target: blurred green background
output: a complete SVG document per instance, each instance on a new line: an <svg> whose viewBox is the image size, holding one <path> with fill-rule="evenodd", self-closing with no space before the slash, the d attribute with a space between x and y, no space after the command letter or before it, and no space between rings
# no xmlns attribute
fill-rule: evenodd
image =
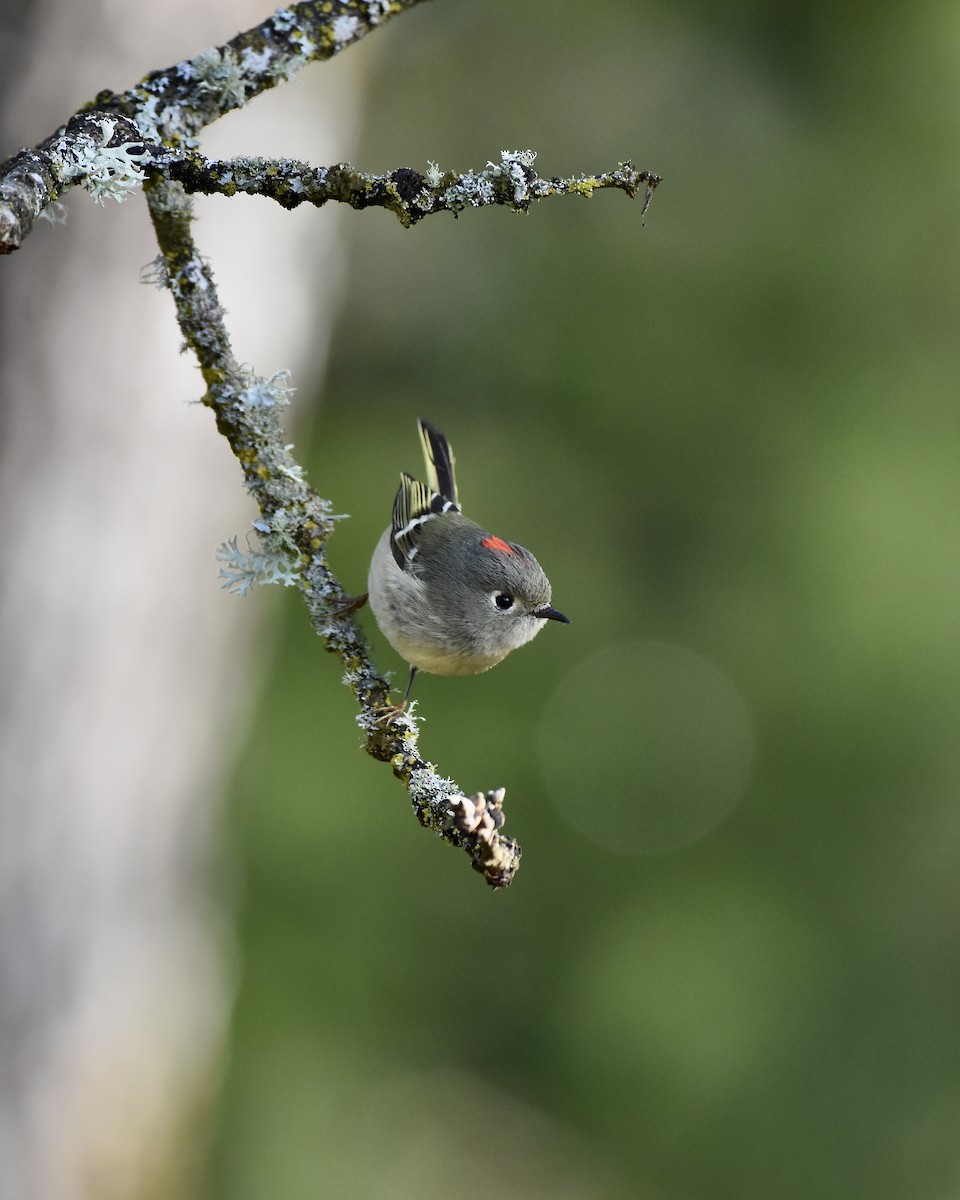
<svg viewBox="0 0 960 1200"><path fill-rule="evenodd" d="M614 192L544 203L524 218L494 209L427 221L409 233L379 211L349 216L351 268L328 381L311 420L310 479L350 520L339 527L329 554L345 585L360 591L401 470L421 471L414 419L422 412L452 438L467 515L534 549L571 619L480 678L417 680L424 752L467 789L507 786L507 826L526 852L513 887L493 895L465 860L418 828L390 771L359 752L352 702L292 595L255 729L237 765L231 827L242 874L240 984L209 1169L211 1198L654 1198L945 1200L960 1196L960 740L958 736L960 483L958 411L960 12L954 4L513 2L444 2L419 7L361 45L370 82L361 167L480 167L502 149L535 148L543 175L608 169L626 157L665 176L642 228L639 205ZM364 615L380 663L402 684L405 669Z"/></svg>

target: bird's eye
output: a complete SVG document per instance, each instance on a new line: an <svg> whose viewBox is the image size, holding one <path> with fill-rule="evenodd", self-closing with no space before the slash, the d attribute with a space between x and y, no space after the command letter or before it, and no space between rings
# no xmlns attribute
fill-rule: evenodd
<svg viewBox="0 0 960 1200"><path fill-rule="evenodd" d="M511 595L504 593L496 593L493 598L496 607L502 611L507 611L513 607L514 603L514 599Z"/></svg>

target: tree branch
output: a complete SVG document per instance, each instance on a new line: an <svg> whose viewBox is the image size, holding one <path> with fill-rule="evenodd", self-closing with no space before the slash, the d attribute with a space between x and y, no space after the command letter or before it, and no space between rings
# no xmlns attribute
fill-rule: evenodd
<svg viewBox="0 0 960 1200"><path fill-rule="evenodd" d="M418 751L419 728L412 713L395 714L389 703L389 686L372 662L364 639L351 614L351 599L329 569L324 550L335 523L328 502L317 495L290 454L279 417L287 389L253 375L237 362L231 347L211 268L196 248L191 229L192 205L178 184L157 175L145 187L161 254L155 266L154 281L168 287L174 296L180 328L198 360L207 390L201 401L213 411L219 431L226 438L243 471L246 486L258 505L262 519L256 524L267 549L292 561L313 624L326 649L339 657L346 670L345 678L360 705L359 723L365 734L365 750L377 759L390 763L395 775L406 784L418 820L449 843L466 851L492 888L510 883L519 863L520 846L501 834L503 790L467 798L451 780L442 777Z"/></svg>
<svg viewBox="0 0 960 1200"><path fill-rule="evenodd" d="M325 649L339 657L358 703L367 752L390 765L406 786L419 821L465 852L494 889L510 884L522 854L515 840L503 835L503 788L468 797L418 752L419 727L411 710L399 714L390 705L390 687L374 665L352 614L355 606L327 565L324 548L335 526L331 506L308 485L286 442L279 415L291 392L283 373L267 381L239 363L233 353L212 271L193 240L190 192L264 195L288 208L337 200L358 209L383 206L409 227L433 213L501 203L523 212L537 199L568 193L590 196L598 188L619 188L633 198L644 187L643 214L660 177L623 162L615 171L566 179L538 177L532 151L505 152L482 170L458 174L430 165L424 174L405 167L386 175L364 174L345 164L316 169L290 160L238 159L210 162L196 151L196 135L205 125L286 79L307 62L330 57L419 0L318 0L278 10L269 20L220 47L151 75L123 94L105 92L37 147L22 151L0 167L0 252L18 249L39 214L70 187L81 181L96 199L123 199L142 182L160 249L151 278L171 291L186 344L196 355L207 390L202 398L241 466L246 486L260 508L256 526L265 554L244 556L232 541L220 556L234 568L220 573L232 590L244 590L252 578L297 584Z"/></svg>
<svg viewBox="0 0 960 1200"><path fill-rule="evenodd" d="M437 212L452 212L455 216L468 207L506 205L521 213L527 211L533 202L555 195L575 194L590 198L595 190L617 187L633 199L644 186L643 216L661 178L647 171L638 171L631 162L621 163L616 170L597 175L542 179L533 168L534 154L530 151L501 152L499 163L488 162L484 170L461 173L440 171L436 164L430 164L425 175L407 166L379 175L361 172L344 163L318 169L289 159L236 158L225 161L208 161L195 152L172 159L164 170L190 193L233 195L239 193L268 197L290 210L306 202L318 207L335 200L359 210L378 206L395 214L405 228Z"/></svg>
<svg viewBox="0 0 960 1200"><path fill-rule="evenodd" d="M277 10L270 18L226 43L163 70L154 71L122 94L104 90L69 122L33 149L24 149L0 166L0 254L19 248L39 214L73 184L83 179L74 150L75 141L87 118L124 117L134 123L136 141L144 141L158 152L161 147L193 149L198 132L227 112L240 107L264 91L286 81L309 62L328 59L398 14L411 8L421 0L312 0Z"/></svg>

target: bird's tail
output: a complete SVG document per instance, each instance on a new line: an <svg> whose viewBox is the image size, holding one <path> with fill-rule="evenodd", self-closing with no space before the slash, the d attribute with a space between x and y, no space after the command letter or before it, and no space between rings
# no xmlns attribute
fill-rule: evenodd
<svg viewBox="0 0 960 1200"><path fill-rule="evenodd" d="M455 476L455 458L449 443L445 436L421 417L418 422L429 485L431 489L450 501L459 509L459 504Z"/></svg>

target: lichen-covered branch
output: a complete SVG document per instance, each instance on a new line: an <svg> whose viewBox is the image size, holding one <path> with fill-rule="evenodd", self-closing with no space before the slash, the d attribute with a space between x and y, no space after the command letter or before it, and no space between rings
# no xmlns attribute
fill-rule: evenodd
<svg viewBox="0 0 960 1200"><path fill-rule="evenodd" d="M191 193L255 194L269 197L289 209L306 202L319 206L333 199L359 209L379 206L393 212L406 227L433 213L499 204L525 212L535 200L567 193L589 196L597 189L618 188L633 197L644 187L643 214L661 177L625 162L614 171L565 179L538 177L532 151L501 152L500 161L466 172L442 171L433 163L422 173L406 166L384 175L365 174L345 164L315 168L287 159L236 158L227 162L208 161L196 151L198 132L218 118L287 79L310 61L327 59L420 0L315 0L279 9L269 19L222 45L150 75L124 93L105 91L36 148L22 150L0 166L0 254L19 248L39 215L75 184L84 183L97 199L122 199L143 179L146 169L161 170Z"/></svg>
<svg viewBox="0 0 960 1200"><path fill-rule="evenodd" d="M291 77L309 62L328 59L420 0L311 0L278 9L270 18L226 43L165 69L154 71L122 94L103 90L84 110L33 149L22 150L0 166L0 254L19 248L39 214L68 188L86 177L76 168L88 160L83 146L74 154L75 142L87 117L99 123L105 118L126 118L134 124L133 140L150 145L158 156L162 147L185 150L195 148L197 134L216 119Z"/></svg>
<svg viewBox="0 0 960 1200"><path fill-rule="evenodd" d="M533 151L502 151L499 163L488 162L483 170L462 172L442 171L432 163L424 174L405 166L387 174L368 174L343 163L317 169L290 159L237 158L226 161L208 161L194 151L171 159L165 171L190 193L233 195L239 193L264 196L291 210L305 202L319 207L330 201L344 202L356 210L379 206L395 214L405 228L428 216L442 211L457 214L467 208L503 204L517 211L527 211L533 202L552 196L571 194L589 197L597 190L617 187L633 199L643 187L645 213L660 177L648 171L638 171L631 162L621 163L616 170L590 176L540 178L533 166Z"/></svg>
<svg viewBox="0 0 960 1200"><path fill-rule="evenodd" d="M243 470L245 483L261 511L256 527L268 552L289 562L316 628L327 650L337 655L346 669L345 678L360 705L359 723L365 734L365 749L376 758L390 763L395 774L406 784L418 820L449 843L466 851L492 887L509 885L519 863L520 847L501 833L503 790L467 798L451 780L442 777L418 751L419 726L411 713L396 714L390 705L389 686L370 659L366 643L352 615L350 599L327 565L325 545L335 525L329 504L308 485L286 442L280 416L290 390L283 379L263 380L239 364L233 353L210 264L198 252L193 238L191 202L179 185L157 174L145 184L149 206L161 253L153 268L153 281L170 289L175 301L179 324L188 345L197 357L207 389L203 399Z"/></svg>
<svg viewBox="0 0 960 1200"><path fill-rule="evenodd" d="M531 151L502 152L497 162L460 174L429 164L424 173L405 167L381 176L362 173L346 164L317 168L285 159L238 158L225 162L208 161L197 150L196 136L206 125L288 78L310 61L328 58L420 0L313 0L277 10L268 20L217 48L150 75L124 93L104 92L37 147L22 151L0 166L0 253L19 248L37 218L69 188L81 182L97 200L122 199L143 184L160 249L151 278L171 291L186 344L196 355L206 387L203 398L242 468L246 485L261 510L254 527L261 546L244 553L234 539L221 548L225 585L242 593L256 580L298 585L325 648L339 657L358 703L367 752L390 765L407 787L417 818L446 841L466 851L493 888L509 884L519 864L520 847L503 833L503 788L467 797L418 752L419 729L414 714L391 708L389 686L376 669L352 613L356 606L329 569L324 551L335 521L329 505L308 485L285 440L280 415L291 390L282 371L269 380L257 376L234 357L210 265L200 254L193 239L190 193L257 194L289 207L338 201L359 209L382 206L408 227L433 213L499 204L525 212L535 200L562 194L589 196L598 189L617 188L634 197L643 189L643 214L660 177L626 162L609 172L566 179L539 177Z"/></svg>
<svg viewBox="0 0 960 1200"><path fill-rule="evenodd" d="M165 161L170 152L158 144L148 142L137 125L129 118L96 112L78 113L63 127L34 148L22 150L0 167L0 253L7 253L18 248L31 230L37 217L74 183L83 182L96 200L102 202L107 195L121 201L144 180L146 166Z"/></svg>
<svg viewBox="0 0 960 1200"><path fill-rule="evenodd" d="M199 131L229 111L241 107L265 90L287 81L307 63L329 59L393 17L415 6L421 0L309 0L277 9L266 21L223 44L166 69L154 71L125 94L100 93L90 107L121 113L140 122L145 119L157 132L159 139L173 146L191 142Z"/></svg>

